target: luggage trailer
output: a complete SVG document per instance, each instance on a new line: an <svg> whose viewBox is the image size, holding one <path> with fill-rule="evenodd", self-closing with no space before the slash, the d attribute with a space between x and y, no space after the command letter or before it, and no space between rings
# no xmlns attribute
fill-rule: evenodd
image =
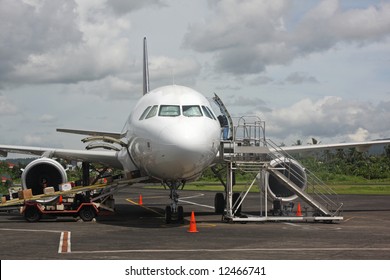
<svg viewBox="0 0 390 280"><path fill-rule="evenodd" d="M49 194L44 194L27 197L20 197L16 199L9 200L0 204L0 209L5 211L13 209L19 208L20 212L28 222L38 222L42 217L47 216L57 217L62 216L70 216L75 218L79 217L84 221L92 221L98 214L101 209L114 212L115 203L113 195L118 189L140 182L146 178L141 178L126 180L120 180L107 184L99 184L81 187L76 187L66 191L60 191Z"/></svg>

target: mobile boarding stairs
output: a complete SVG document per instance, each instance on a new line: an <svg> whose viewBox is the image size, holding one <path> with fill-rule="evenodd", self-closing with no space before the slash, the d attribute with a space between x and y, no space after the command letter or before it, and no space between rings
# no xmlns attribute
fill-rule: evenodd
<svg viewBox="0 0 390 280"><path fill-rule="evenodd" d="M233 128L233 134L230 139L221 142L220 155L220 162L226 165L226 182L222 182L220 174L217 174L225 187L225 209L222 217L223 221L232 222L254 222L277 221L321 221L329 223L343 220L342 213L343 203L339 202L338 195L311 172L305 168L289 154L270 140L265 138L265 122L256 117L241 117ZM250 192L257 185L260 198L258 215L241 213L241 207ZM239 196L233 193L234 173L237 171L253 174L254 179ZM285 187L291 195L287 200L274 194L269 186L271 176L273 181ZM298 207L294 210L294 204Z"/></svg>

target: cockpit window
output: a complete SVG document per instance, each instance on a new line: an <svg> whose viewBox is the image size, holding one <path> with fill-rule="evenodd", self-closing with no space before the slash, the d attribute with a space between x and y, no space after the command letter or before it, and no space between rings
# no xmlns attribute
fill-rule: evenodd
<svg viewBox="0 0 390 280"><path fill-rule="evenodd" d="M201 111L200 106L196 105L191 105L187 106L182 106L183 114L184 116L189 117L199 117L203 116Z"/></svg>
<svg viewBox="0 0 390 280"><path fill-rule="evenodd" d="M150 110L145 119L148 119L154 117L156 115L158 107L158 105L154 105Z"/></svg>
<svg viewBox="0 0 390 280"><path fill-rule="evenodd" d="M216 120L216 119L213 113L210 108L209 108L206 106L202 106L203 110L204 111L206 116L212 119Z"/></svg>
<svg viewBox="0 0 390 280"><path fill-rule="evenodd" d="M148 106L144 111L140 117L139 120L143 120L151 107L152 106Z"/></svg>
<svg viewBox="0 0 390 280"><path fill-rule="evenodd" d="M214 113L211 109L212 108L206 107L207 108L214 119L214 120L218 120L217 119Z"/></svg>
<svg viewBox="0 0 390 280"><path fill-rule="evenodd" d="M159 116L174 117L179 116L180 114L180 107L175 105L161 105L160 108L159 112Z"/></svg>
<svg viewBox="0 0 390 280"><path fill-rule="evenodd" d="M203 111L206 117L211 118L209 119L213 119L212 116L205 106L202 106Z"/></svg>

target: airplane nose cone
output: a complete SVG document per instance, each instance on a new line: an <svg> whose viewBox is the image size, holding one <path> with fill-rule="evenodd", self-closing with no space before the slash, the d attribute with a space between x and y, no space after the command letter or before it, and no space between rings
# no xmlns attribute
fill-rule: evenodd
<svg viewBox="0 0 390 280"><path fill-rule="evenodd" d="M179 178L187 178L195 176L199 174L213 161L219 146L219 128L215 129L208 127L203 127L191 126L182 127L179 125L178 125L163 128L159 136L160 148L160 158L161 162L159 170L164 177Z"/></svg>
<svg viewBox="0 0 390 280"><path fill-rule="evenodd" d="M169 146L173 146L182 152L197 152L201 153L208 150L217 144L218 140L217 139L219 135L216 137L215 133L204 127L191 127L171 126L163 129L160 134L160 142Z"/></svg>

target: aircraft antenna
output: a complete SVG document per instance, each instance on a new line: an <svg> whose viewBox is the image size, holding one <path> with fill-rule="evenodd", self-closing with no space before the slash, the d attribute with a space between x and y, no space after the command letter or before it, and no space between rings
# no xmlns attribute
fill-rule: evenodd
<svg viewBox="0 0 390 280"><path fill-rule="evenodd" d="M150 90L149 85L149 77L148 60L147 45L147 41L146 37L144 37L143 48L143 95L147 94L149 91Z"/></svg>

